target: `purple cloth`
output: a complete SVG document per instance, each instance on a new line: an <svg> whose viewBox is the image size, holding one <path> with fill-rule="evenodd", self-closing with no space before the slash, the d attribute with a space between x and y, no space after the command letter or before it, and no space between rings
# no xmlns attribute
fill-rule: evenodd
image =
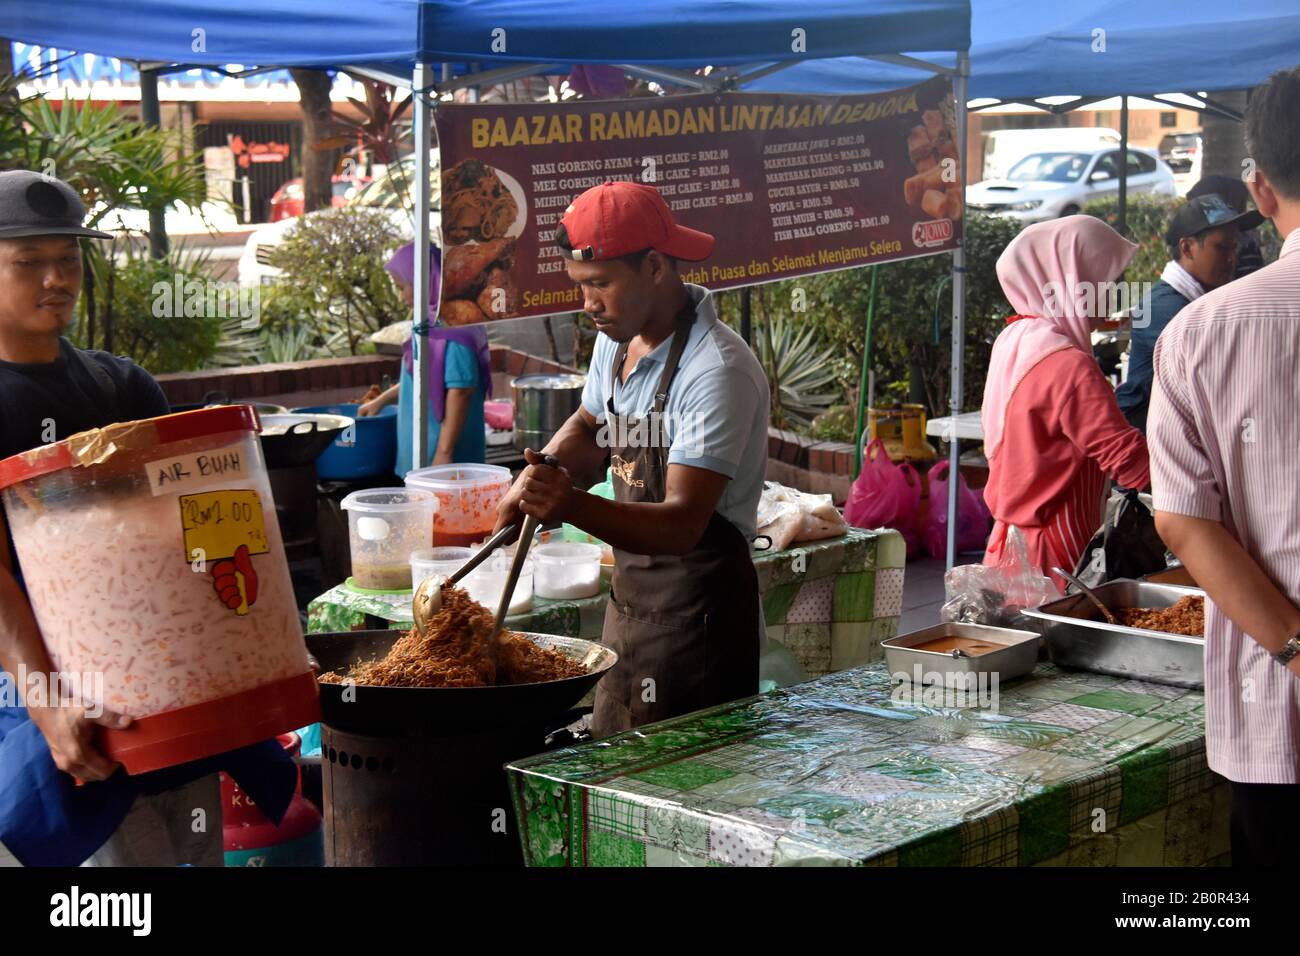
<svg viewBox="0 0 1300 956"><path fill-rule="evenodd" d="M428 371L428 387L431 409L435 419L441 423L445 413L445 360L448 342L458 342L475 354L478 360L480 377L487 397L492 396L492 381L488 340L485 330L478 326L451 328L438 324L438 317L441 283L440 252L436 246L430 246L430 299L427 309L427 321L432 327L425 333L431 350ZM414 243L407 243L395 251L384 267L389 273L409 286L414 286ZM413 341L417 332L413 329L412 337L404 344L402 358L405 369L414 376L414 360Z"/></svg>
<svg viewBox="0 0 1300 956"><path fill-rule="evenodd" d="M568 79L571 87L585 98L602 99L623 97L627 95L626 79L622 70L616 66L602 65L580 65L572 66Z"/></svg>

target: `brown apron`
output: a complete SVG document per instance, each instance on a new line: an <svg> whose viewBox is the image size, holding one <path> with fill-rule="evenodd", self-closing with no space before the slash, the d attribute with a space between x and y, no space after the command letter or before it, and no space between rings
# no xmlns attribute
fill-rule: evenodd
<svg viewBox="0 0 1300 956"><path fill-rule="evenodd" d="M732 523L715 511L697 547L683 556L635 554L615 549L615 562L602 639L619 654L619 662L597 685L592 731L597 738L757 693L760 626L758 583L747 540ZM614 498L620 502L663 502L669 457L663 415L670 389L695 316L694 304L689 302L677 322L654 402L655 416L638 428L636 418L615 415L613 397L627 353L627 343L620 346L615 357L606 412L610 437L616 441L639 435L648 447L611 445Z"/></svg>

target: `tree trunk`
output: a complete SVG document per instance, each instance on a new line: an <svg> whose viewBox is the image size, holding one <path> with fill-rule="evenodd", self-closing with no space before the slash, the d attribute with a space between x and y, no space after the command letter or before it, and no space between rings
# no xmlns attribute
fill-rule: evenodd
<svg viewBox="0 0 1300 956"><path fill-rule="evenodd" d="M1202 117L1202 137L1203 143L1202 176L1217 174L1236 178L1242 175L1242 162L1246 157L1243 123L1206 113ZM1247 103L1247 90L1222 92L1211 95L1214 100L1243 113Z"/></svg>
<svg viewBox="0 0 1300 956"><path fill-rule="evenodd" d="M331 106L330 101L331 77L323 71L297 68L289 70L298 87L303 118L303 148L302 163L305 212L329 208L332 201L332 179L333 169L329 152L315 149L315 145L330 135L328 115Z"/></svg>

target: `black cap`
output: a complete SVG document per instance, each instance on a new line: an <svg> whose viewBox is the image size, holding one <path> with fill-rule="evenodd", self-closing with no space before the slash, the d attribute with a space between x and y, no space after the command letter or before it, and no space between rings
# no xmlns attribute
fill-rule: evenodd
<svg viewBox="0 0 1300 956"><path fill-rule="evenodd" d="M1238 212L1246 211L1250 197L1245 183L1239 178L1215 174L1205 176L1188 190L1185 198L1190 199L1209 194L1217 194Z"/></svg>
<svg viewBox="0 0 1300 956"><path fill-rule="evenodd" d="M86 228L83 224L87 211L76 191L64 181L29 170L0 171L0 239L61 235L109 239L113 238L110 234Z"/></svg>
<svg viewBox="0 0 1300 956"><path fill-rule="evenodd" d="M1166 235L1166 241L1169 246L1174 246L1183 238L1191 237L1211 229L1234 226L1242 230L1255 228L1264 221L1263 215L1254 210L1239 213L1222 197L1216 194L1207 194L1190 199L1173 213Z"/></svg>

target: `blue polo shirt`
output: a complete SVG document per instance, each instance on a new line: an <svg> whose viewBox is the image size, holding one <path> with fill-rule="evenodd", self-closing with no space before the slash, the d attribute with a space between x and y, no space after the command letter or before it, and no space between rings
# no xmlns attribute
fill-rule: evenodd
<svg viewBox="0 0 1300 956"><path fill-rule="evenodd" d="M665 409L665 427L671 442L667 462L708 469L731 478L718 504L718 512L734 524L746 539L754 538L757 508L766 475L770 397L768 382L757 357L738 334L718 320L709 291L698 285L685 285L696 306L696 314ZM673 339L669 338L641 358L614 393L614 409L620 415L643 417L653 409L655 392ZM603 334L598 335L583 395L583 408L604 424L617 343Z"/></svg>

